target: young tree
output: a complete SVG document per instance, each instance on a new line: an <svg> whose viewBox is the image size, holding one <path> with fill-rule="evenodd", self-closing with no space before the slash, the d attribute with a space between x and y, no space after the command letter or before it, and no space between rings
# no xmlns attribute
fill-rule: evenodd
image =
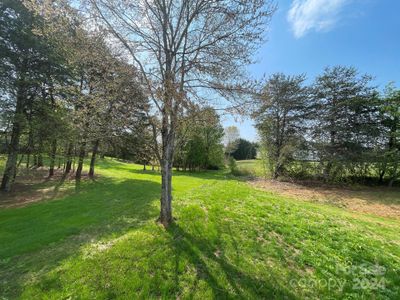
<svg viewBox="0 0 400 300"><path fill-rule="evenodd" d="M238 101L239 97L231 97L240 94L244 71L243 67L251 62L254 51L263 39L266 23L275 8L266 0L234 1L230 0L218 1L194 0L160 0L150 1L144 0L132 1L118 0L114 1L98 0L90 0L90 10L95 12L96 16L125 48L140 71L148 94L158 112L160 126L153 125L155 131L161 140L161 148L159 158L162 176L160 222L167 227L172 221L172 170L176 132L181 111L192 101L207 101L207 91L214 91L223 96Z"/></svg>
<svg viewBox="0 0 400 300"><path fill-rule="evenodd" d="M300 144L304 140L303 136L306 123L305 120L307 108L306 104L308 99L309 91L304 85L305 76L301 75L297 76L289 76L279 73L271 76L267 82L262 93L257 102L257 106L254 115L262 144L266 149L270 168L274 179L282 174L288 163L294 159L294 155L298 149Z"/></svg>

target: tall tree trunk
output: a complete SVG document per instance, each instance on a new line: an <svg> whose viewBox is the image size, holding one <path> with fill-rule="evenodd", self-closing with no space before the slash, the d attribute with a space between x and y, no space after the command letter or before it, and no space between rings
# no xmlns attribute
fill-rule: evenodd
<svg viewBox="0 0 400 300"><path fill-rule="evenodd" d="M55 157L56 157L57 145L57 140L55 139L53 139L51 148L50 159L49 176L50 177L54 175Z"/></svg>
<svg viewBox="0 0 400 300"><path fill-rule="evenodd" d="M37 160L37 167L43 167L43 154L42 156L43 148L43 143L42 138L39 143L39 146Z"/></svg>
<svg viewBox="0 0 400 300"><path fill-rule="evenodd" d="M30 163L30 157L32 152L33 146L33 132L31 122L29 119L30 125L28 136L27 156L26 167L28 170Z"/></svg>
<svg viewBox="0 0 400 300"><path fill-rule="evenodd" d="M78 166L76 172L75 178L78 182L81 178L82 172L84 159L85 153L86 142L82 142L79 152L78 161Z"/></svg>
<svg viewBox="0 0 400 300"><path fill-rule="evenodd" d="M24 154L22 154L18 163L17 162L17 167L18 169L21 164L24 158Z"/></svg>
<svg viewBox="0 0 400 300"><path fill-rule="evenodd" d="M173 130L173 126L167 124L168 122L165 117L163 121L162 137L162 141L163 145L162 149L161 170L162 183L161 188L161 197L160 201L161 207L159 221L164 227L168 227L172 223L173 219L172 214L172 167L173 163L174 141L175 136Z"/></svg>
<svg viewBox="0 0 400 300"><path fill-rule="evenodd" d="M95 142L93 147L91 160L90 164L89 177L93 177L94 175L95 163L99 145L99 141L98 138Z"/></svg>
<svg viewBox="0 0 400 300"><path fill-rule="evenodd" d="M383 179L385 174L385 170L381 170L379 174L379 183L382 184L383 183Z"/></svg>
<svg viewBox="0 0 400 300"><path fill-rule="evenodd" d="M49 173L49 177L52 177L54 174L55 161L56 157L57 147L57 139L54 137L51 144L50 160ZM52 107L54 109L56 109L55 104L55 100L53 96L53 90L52 85L51 88L49 90Z"/></svg>
<svg viewBox="0 0 400 300"><path fill-rule="evenodd" d="M72 156L73 146L72 142L70 143L69 143L67 151L67 157L66 161L65 174L66 174L70 173L72 166Z"/></svg>
<svg viewBox="0 0 400 300"><path fill-rule="evenodd" d="M174 153L175 139L175 131L177 123L176 117L178 112L178 102L174 103L174 99L175 95L173 93L174 83L171 65L172 65L172 59L168 52L165 63L166 67L164 87L165 88L164 95L164 105L162 109L162 124L161 128L162 148L162 155L160 161L162 182L161 186L160 213L159 221L164 227L168 227L173 222L172 211L172 170ZM183 87L181 87L182 91L183 93Z"/></svg>
<svg viewBox="0 0 400 300"><path fill-rule="evenodd" d="M30 153L28 153L27 156L26 164L26 168L28 169L30 164Z"/></svg>
<svg viewBox="0 0 400 300"><path fill-rule="evenodd" d="M4 172L0 189L3 191L9 192L16 176L17 168L17 160L19 148L19 144L23 123L23 113L24 97L21 90L17 98L16 108L14 117L12 130L10 143L8 149L8 156Z"/></svg>
<svg viewBox="0 0 400 300"><path fill-rule="evenodd" d="M390 187L391 188L396 180L398 176L398 164L396 161L395 166L395 168L392 176L389 182L388 187Z"/></svg>
<svg viewBox="0 0 400 300"><path fill-rule="evenodd" d="M173 221L172 216L172 205L171 207L172 201L172 168L168 160L164 159L161 163L161 174L162 178L161 195L161 206L160 217L159 221L166 227Z"/></svg>

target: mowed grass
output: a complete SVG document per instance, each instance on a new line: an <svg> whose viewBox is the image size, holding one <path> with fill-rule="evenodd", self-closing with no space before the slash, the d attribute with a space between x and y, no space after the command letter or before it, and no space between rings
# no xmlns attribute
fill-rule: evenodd
<svg viewBox="0 0 400 300"><path fill-rule="evenodd" d="M94 181L83 181L79 191L68 195L61 199L36 203L25 207L0 209L0 295L6 298L37 299L210 299L305 299L400 299L400 221L353 213L328 205L298 201L255 189L223 172L188 173L176 171L173 183L175 223L166 230L155 222L159 208L160 177L158 173L142 171L140 166L108 159L100 162L97 170L101 175Z"/></svg>

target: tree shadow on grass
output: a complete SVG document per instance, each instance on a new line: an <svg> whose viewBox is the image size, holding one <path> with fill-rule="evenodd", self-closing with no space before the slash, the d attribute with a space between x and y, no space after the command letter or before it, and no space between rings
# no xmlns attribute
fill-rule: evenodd
<svg viewBox="0 0 400 300"><path fill-rule="evenodd" d="M239 181L240 179L232 176L222 171L216 171L210 170L208 171L200 171L196 172L182 171L173 171L173 179L172 179L174 182L174 178L185 177L191 177L200 179L211 180L237 180ZM132 170L132 169L128 171L135 174L148 175L161 177L161 173L157 171L147 170Z"/></svg>
<svg viewBox="0 0 400 300"><path fill-rule="evenodd" d="M175 253L175 266L179 265L180 256L184 256L196 268L197 272L196 280L191 290L191 294L189 298L193 297L196 291L198 280L205 280L212 290L214 299L298 299L287 287L284 287L269 278L259 278L251 274L251 270L247 270L239 266L240 256L238 252L236 239L231 235L236 254L235 259L229 259L224 252L224 247L219 235L216 240L202 238L200 234L192 234L182 228L176 223L175 223L168 228L168 232L171 236ZM176 284L178 287L179 275L179 271L177 266L176 268ZM221 276L228 282L224 285L221 281ZM215 270L211 270L210 265L214 267Z"/></svg>
<svg viewBox="0 0 400 300"><path fill-rule="evenodd" d="M104 177L100 182L82 182L79 193L69 195L60 200L37 203L21 208L7 209L0 212L0 271L0 296L13 298L19 294L25 281L39 273L43 273L57 266L61 261L69 256L74 255L83 244L96 241L109 235L116 234L121 235L130 229L140 227L143 223L156 218L158 211L152 203L158 199L160 186L157 182L142 180L128 180L117 182Z"/></svg>

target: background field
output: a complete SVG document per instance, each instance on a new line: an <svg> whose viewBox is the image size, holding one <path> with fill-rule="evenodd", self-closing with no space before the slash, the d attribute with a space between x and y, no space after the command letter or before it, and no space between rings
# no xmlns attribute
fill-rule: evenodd
<svg viewBox="0 0 400 300"><path fill-rule="evenodd" d="M263 166L263 164L261 160L257 159L253 160L243 160L237 161L237 165L240 172L244 175L246 175L258 177L264 177L268 176L269 172L269 170Z"/></svg>
<svg viewBox="0 0 400 300"><path fill-rule="evenodd" d="M217 298L272 299L333 298L396 299L400 298L400 220L395 218L382 217L338 207L327 203L310 202L257 188L222 171L195 173L176 172L174 179L174 214L177 218L175 224L165 230L156 223L159 205L160 175L156 172L142 170L142 166L107 159L99 162L99 176L93 181L84 179L77 192L68 178L61 186L65 186L65 194L27 205L0 209L0 295L7 298L38 299L100 299L165 298L196 299ZM46 189L50 191L60 187L56 182L47 182ZM247 166L258 162L242 162Z"/></svg>

